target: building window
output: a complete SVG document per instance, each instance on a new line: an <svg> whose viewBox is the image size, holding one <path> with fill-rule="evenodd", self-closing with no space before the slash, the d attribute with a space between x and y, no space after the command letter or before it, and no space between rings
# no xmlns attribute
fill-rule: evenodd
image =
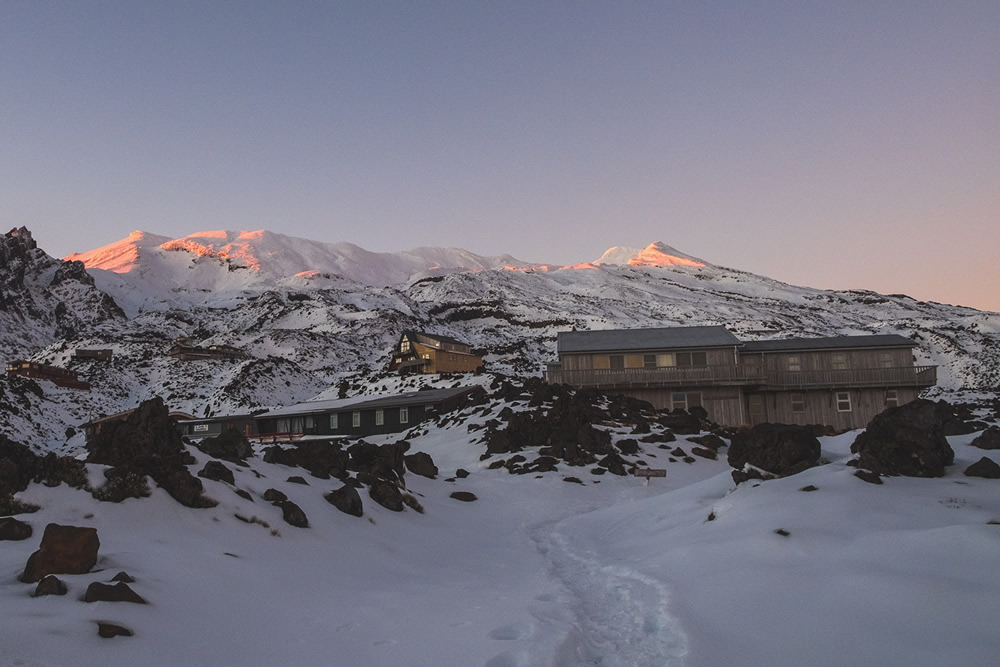
<svg viewBox="0 0 1000 667"><path fill-rule="evenodd" d="M657 354L657 365L660 367L671 367L675 366L674 354L670 353L666 353L662 354Z"/></svg>
<svg viewBox="0 0 1000 667"><path fill-rule="evenodd" d="M897 390L893 389L888 389L890 390L886 390L885 403L885 407L898 407L898 397Z"/></svg>
<svg viewBox="0 0 1000 667"><path fill-rule="evenodd" d="M837 412L852 412L850 393L848 392L837 392L836 394Z"/></svg>
<svg viewBox="0 0 1000 667"><path fill-rule="evenodd" d="M893 356L891 352L880 352L880 367L884 369L893 368L894 366Z"/></svg>
<svg viewBox="0 0 1000 667"><path fill-rule="evenodd" d="M653 354L644 354L643 357L643 367L649 369L653 369L657 367L657 355Z"/></svg>
<svg viewBox="0 0 1000 667"><path fill-rule="evenodd" d="M847 361L845 353L834 353L832 356L832 368L835 370L843 370L847 369Z"/></svg>
<svg viewBox="0 0 1000 667"><path fill-rule="evenodd" d="M675 410L677 409L688 410L693 407L701 406L701 392L673 392L671 395L671 409Z"/></svg>
<svg viewBox="0 0 1000 667"><path fill-rule="evenodd" d="M377 409L375 412L375 423L378 427L384 425L384 411L381 409Z"/></svg>
<svg viewBox="0 0 1000 667"><path fill-rule="evenodd" d="M361 415L360 411L353 411L352 414L352 428L359 428L361 425Z"/></svg>
<svg viewBox="0 0 1000 667"><path fill-rule="evenodd" d="M797 355L787 356L787 370L795 372L801 371L801 357Z"/></svg>
<svg viewBox="0 0 1000 667"><path fill-rule="evenodd" d="M791 393L791 408L792 412L799 413L805 412L806 407L804 394L800 393Z"/></svg>
<svg viewBox="0 0 1000 667"><path fill-rule="evenodd" d="M408 423L408 407L399 407L399 423L404 424Z"/></svg>
<svg viewBox="0 0 1000 667"><path fill-rule="evenodd" d="M610 369L615 370L622 370L625 368L624 357L623 355L609 355L609 365Z"/></svg>
<svg viewBox="0 0 1000 667"><path fill-rule="evenodd" d="M409 352L411 348L411 342L407 339L405 339L400 342L399 349L400 353L405 353Z"/></svg>
<svg viewBox="0 0 1000 667"><path fill-rule="evenodd" d="M679 352L675 354L677 367L703 367L707 366L707 354L704 352Z"/></svg>
<svg viewBox="0 0 1000 667"><path fill-rule="evenodd" d="M329 425L331 430L337 430L339 427L339 423L338 414L334 413L329 415Z"/></svg>

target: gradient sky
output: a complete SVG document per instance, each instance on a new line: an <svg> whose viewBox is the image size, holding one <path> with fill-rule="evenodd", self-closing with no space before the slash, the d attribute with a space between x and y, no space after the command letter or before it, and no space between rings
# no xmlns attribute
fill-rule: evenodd
<svg viewBox="0 0 1000 667"><path fill-rule="evenodd" d="M55 256L96 248L138 229L175 237L206 229L265 229L322 241L349 241L380 252L425 245L462 247L481 254L511 254L523 260L567 264L596 259L611 245L642 247L657 239L711 262L819 288L862 288L1000 311L1000 1L883 2L523 2L87 1L0 0L0 224L29 227L42 247Z"/></svg>

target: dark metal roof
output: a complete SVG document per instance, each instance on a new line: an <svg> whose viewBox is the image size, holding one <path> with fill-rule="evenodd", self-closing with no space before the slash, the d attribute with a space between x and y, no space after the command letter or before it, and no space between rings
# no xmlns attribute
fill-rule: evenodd
<svg viewBox="0 0 1000 667"><path fill-rule="evenodd" d="M479 389L479 386L463 386L451 388L416 391L399 394L375 396L363 396L348 398L305 402L276 409L256 416L257 419L345 411L356 411L373 409L436 404Z"/></svg>
<svg viewBox="0 0 1000 667"><path fill-rule="evenodd" d="M880 335L862 335L810 338L797 338L774 340L749 341L744 343L743 352L771 352L791 350L814 350L887 347L916 347L916 343L906 337L895 334L882 334Z"/></svg>
<svg viewBox="0 0 1000 667"><path fill-rule="evenodd" d="M557 338L557 353L612 351L664 350L668 349L726 347L738 346L742 343L723 326L692 326L684 327L559 332Z"/></svg>
<svg viewBox="0 0 1000 667"><path fill-rule="evenodd" d="M411 338L415 338L416 336L420 336L443 343L457 344L459 345L468 346L468 344L464 342L449 336L439 334L423 332L424 331L405 330L402 335Z"/></svg>

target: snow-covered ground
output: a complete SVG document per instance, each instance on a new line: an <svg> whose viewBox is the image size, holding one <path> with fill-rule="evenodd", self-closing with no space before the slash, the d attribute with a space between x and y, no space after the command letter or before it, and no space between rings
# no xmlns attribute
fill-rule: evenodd
<svg viewBox="0 0 1000 667"><path fill-rule="evenodd" d="M453 423L412 439L412 451L430 452L441 472L435 481L408 473L406 482L425 510L393 513L373 503L364 492L365 517L343 515L322 497L341 483L313 478L304 471L252 459L248 469L233 465L237 487L251 492L254 503L238 496L226 483L205 481L207 494L220 502L214 509L185 509L157 488L148 499L102 504L83 491L34 485L17 497L43 508L20 518L33 524L35 535L24 542L0 542L0 665L448 665L521 666L628 665L995 665L1000 643L996 627L1000 606L1000 524L1000 481L964 477L962 471L986 452L967 446L974 435L951 437L957 460L943 479L889 478L880 487L860 481L845 464L855 433L822 439L825 465L785 479L734 486L725 460L669 461L669 451L644 443L640 458L668 475L650 482L568 467L536 477L491 469L465 426ZM97 527L101 543L99 565L87 575L61 575L71 588L67 597L29 597L34 586L16 581L48 522ZM123 569L137 579L132 587L149 605L79 601L89 582L106 581ZM309 529L283 524L280 511L259 497L268 487L282 490L308 514ZM100 639L97 620L115 622L133 629L136 636ZM463 503L448 497L455 490L472 491L479 500ZM288 475L304 475L309 486L286 482ZM472 473L466 478L447 481L459 467ZM195 450L198 471L208 458ZM90 466L93 479L101 479L101 466ZM682 437L669 447L691 448Z"/></svg>

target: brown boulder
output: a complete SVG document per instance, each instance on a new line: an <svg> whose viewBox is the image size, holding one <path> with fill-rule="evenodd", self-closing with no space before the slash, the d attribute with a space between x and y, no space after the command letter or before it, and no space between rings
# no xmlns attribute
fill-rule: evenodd
<svg viewBox="0 0 1000 667"><path fill-rule="evenodd" d="M416 452L416 453L404 456L405 467L413 474L420 475L434 480L439 472L430 455L424 452Z"/></svg>
<svg viewBox="0 0 1000 667"><path fill-rule="evenodd" d="M990 479L1000 479L1000 465L988 457L982 457L979 461L969 466L964 472L965 476L978 477Z"/></svg>
<svg viewBox="0 0 1000 667"><path fill-rule="evenodd" d="M737 470L743 470L747 464L778 476L792 475L817 465L821 451L820 443L809 427L780 424L770 424L764 423L734 434L728 453L728 463Z"/></svg>
<svg viewBox="0 0 1000 667"><path fill-rule="evenodd" d="M39 597L51 595L62 596L68 592L68 588L65 583L54 575L50 574L42 578L38 583L31 597Z"/></svg>
<svg viewBox="0 0 1000 667"><path fill-rule="evenodd" d="M1000 427L993 425L983 431L981 434L971 441L971 445L981 449L991 450L1000 449Z"/></svg>
<svg viewBox="0 0 1000 667"><path fill-rule="evenodd" d="M31 525L11 517L0 518L0 541L19 541L27 539L31 537L33 533Z"/></svg>
<svg viewBox="0 0 1000 667"><path fill-rule="evenodd" d="M118 582L114 584L107 584L99 582L93 582L88 587L84 596L83 601L89 603L101 601L112 602L127 602L139 604L148 604L145 600L131 589L125 582Z"/></svg>
<svg viewBox="0 0 1000 667"><path fill-rule="evenodd" d="M25 569L19 579L26 584L36 582L49 574L81 574L89 572L96 564L100 542L95 528L87 527L66 526L50 523L46 527L38 550L29 557Z"/></svg>
<svg viewBox="0 0 1000 667"><path fill-rule="evenodd" d="M363 516L363 505L362 500L357 490L353 485L346 484L339 489L330 492L324 496L327 501L341 511L350 515L358 517Z"/></svg>

